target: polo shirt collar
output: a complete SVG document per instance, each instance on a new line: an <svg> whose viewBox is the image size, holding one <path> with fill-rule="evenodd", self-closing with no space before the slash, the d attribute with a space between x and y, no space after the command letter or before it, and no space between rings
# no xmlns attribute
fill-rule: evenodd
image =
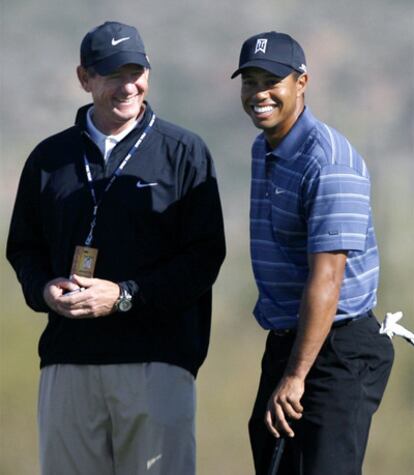
<svg viewBox="0 0 414 475"><path fill-rule="evenodd" d="M268 156L270 155L286 160L293 159L307 138L309 134L316 124L316 120L306 105L304 110L288 133L276 147L272 149L268 146Z"/></svg>
<svg viewBox="0 0 414 475"><path fill-rule="evenodd" d="M141 114L138 119L133 122L129 127L118 134L114 135L106 135L101 132L94 124L93 119L94 107L92 106L87 110L86 117L86 127L92 140L93 140L100 150L106 162L110 154L117 144L123 140L133 129L135 129L142 119L145 114Z"/></svg>
<svg viewBox="0 0 414 475"><path fill-rule="evenodd" d="M92 139L96 142L104 142L106 138L110 137L117 143L119 142L135 128L142 118L143 114L126 129L118 134L114 135L106 135L99 130L94 124L93 119L94 108L93 106L87 110L86 121L87 129Z"/></svg>

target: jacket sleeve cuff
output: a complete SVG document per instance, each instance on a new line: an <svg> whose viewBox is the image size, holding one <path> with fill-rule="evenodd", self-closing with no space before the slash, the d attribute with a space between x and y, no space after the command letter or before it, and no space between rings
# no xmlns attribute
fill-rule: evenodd
<svg viewBox="0 0 414 475"><path fill-rule="evenodd" d="M138 306L143 305L145 304L145 300L142 294L142 292L137 282L133 280L128 280L126 281L118 282L118 284L121 288L122 289L127 291L132 297L134 306Z"/></svg>

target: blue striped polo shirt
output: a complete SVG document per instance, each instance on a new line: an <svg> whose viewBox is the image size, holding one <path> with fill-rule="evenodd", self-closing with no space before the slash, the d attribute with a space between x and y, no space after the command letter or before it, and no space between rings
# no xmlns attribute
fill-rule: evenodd
<svg viewBox="0 0 414 475"><path fill-rule="evenodd" d="M309 273L307 254L343 250L349 251L335 320L356 316L373 308L376 304L376 293L379 276L379 259L370 206L370 178L364 161L345 137L332 128L314 118L309 109L305 109L287 135L275 149L271 150L262 132L256 139L252 148L252 172L250 225L252 266L259 294L254 314L260 325L266 329L296 328L302 293Z"/></svg>

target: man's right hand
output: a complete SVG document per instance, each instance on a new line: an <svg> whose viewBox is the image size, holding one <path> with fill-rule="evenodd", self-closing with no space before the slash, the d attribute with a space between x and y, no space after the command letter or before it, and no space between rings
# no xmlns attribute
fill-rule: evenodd
<svg viewBox="0 0 414 475"><path fill-rule="evenodd" d="M48 282L45 286L43 292L43 297L48 307L57 313L64 316L69 316L66 309L62 305L60 299L65 293L79 289L79 285L68 279L62 277L58 277Z"/></svg>
<svg viewBox="0 0 414 475"><path fill-rule="evenodd" d="M294 421L300 419L303 413L303 407L300 401L304 393L305 383L301 378L293 376L284 376L275 390L269 399L265 416L265 423L269 431L277 438L284 435L291 437L295 435L288 421Z"/></svg>

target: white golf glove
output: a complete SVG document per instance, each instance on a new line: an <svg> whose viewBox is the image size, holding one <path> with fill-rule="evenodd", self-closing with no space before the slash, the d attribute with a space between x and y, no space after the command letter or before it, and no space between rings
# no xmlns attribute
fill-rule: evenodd
<svg viewBox="0 0 414 475"><path fill-rule="evenodd" d="M395 313L387 313L383 322L379 330L380 334L386 334L391 340L393 336L400 336L413 345L414 345L414 333L408 330L401 325L397 323L403 316L403 313L400 311Z"/></svg>

